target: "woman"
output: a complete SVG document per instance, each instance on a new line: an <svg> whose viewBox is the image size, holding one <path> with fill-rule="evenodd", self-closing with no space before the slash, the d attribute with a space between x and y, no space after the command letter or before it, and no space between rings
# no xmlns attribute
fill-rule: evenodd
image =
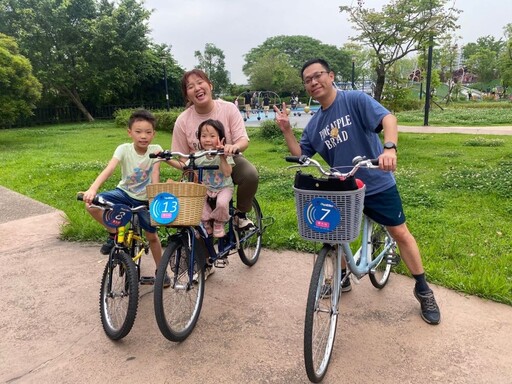
<svg viewBox="0 0 512 384"><path fill-rule="evenodd" d="M243 119L238 109L234 104L219 99L214 100L212 96L213 85L205 73L198 69L194 69L184 74L181 81L181 88L183 96L187 103L187 109L178 116L173 130L171 150L186 153L199 151L199 140L197 134L197 127L204 121L210 119L221 121L225 128L225 143L224 150L227 155L233 155L239 152L243 152L248 148L249 140ZM235 218L235 222L240 229L246 229L254 224L245 216L252 209L252 200L257 192L259 176L255 167L246 159L242 156L234 156L235 165L231 176L237 187L237 210Z"/></svg>

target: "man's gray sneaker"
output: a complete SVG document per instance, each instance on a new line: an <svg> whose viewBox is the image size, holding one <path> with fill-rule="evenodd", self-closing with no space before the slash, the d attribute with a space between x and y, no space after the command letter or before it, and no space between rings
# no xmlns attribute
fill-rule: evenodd
<svg viewBox="0 0 512 384"><path fill-rule="evenodd" d="M424 321L430 324L435 325L439 324L441 319L440 312L439 308L437 304L432 290L424 293L421 293L414 289L414 295L420 303L421 307L421 316Z"/></svg>

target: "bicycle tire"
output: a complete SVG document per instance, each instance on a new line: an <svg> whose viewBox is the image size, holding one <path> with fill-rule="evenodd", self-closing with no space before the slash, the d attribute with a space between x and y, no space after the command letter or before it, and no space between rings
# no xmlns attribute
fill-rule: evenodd
<svg viewBox="0 0 512 384"><path fill-rule="evenodd" d="M304 335L304 359L307 375L310 381L316 383L320 382L324 377L327 371L331 356L335 338L338 315L339 296L340 290L335 288L341 280L340 272L336 267L335 260L337 256L336 249L329 245L324 245L317 256L311 278L306 308ZM331 283L338 282L337 285Z"/></svg>
<svg viewBox="0 0 512 384"><path fill-rule="evenodd" d="M191 258L191 250L185 242L180 240L170 241L163 254L157 273L154 290L154 305L156 320L159 328L164 337L171 341L178 342L185 340L192 332L198 320L204 295L204 260L198 253L193 262L193 273L197 276L196 283L192 282L188 272ZM171 279L171 286L165 289L163 285L166 271Z"/></svg>
<svg viewBox="0 0 512 384"><path fill-rule="evenodd" d="M119 340L126 336L131 330L135 321L138 307L138 277L136 265L128 254L119 250L113 250L113 254L109 258L104 270L101 282L100 297L100 312L102 325L105 332L108 337L113 340Z"/></svg>
<svg viewBox="0 0 512 384"><path fill-rule="evenodd" d="M262 246L262 234L263 228L262 226L263 222L261 209L257 200L253 197L252 204L252 210L247 213L247 217L252 221L255 227L250 228L246 231L242 230L240 231L240 237L244 236L249 232L254 233L248 237L245 241L241 243L238 252L240 258L243 263L248 266L253 266L258 260Z"/></svg>
<svg viewBox="0 0 512 384"><path fill-rule="evenodd" d="M374 260L383 250L387 246L393 241L385 227L376 223L372 223L371 239L369 247L370 247L369 251L371 256L371 260ZM381 290L387 283L389 279L392 266L387 260L387 255L385 255L379 263L370 271L369 276L371 282L374 287Z"/></svg>

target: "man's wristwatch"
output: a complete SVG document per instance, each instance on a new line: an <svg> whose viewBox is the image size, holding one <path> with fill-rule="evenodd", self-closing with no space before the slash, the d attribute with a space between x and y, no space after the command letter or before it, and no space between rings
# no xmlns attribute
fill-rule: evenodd
<svg viewBox="0 0 512 384"><path fill-rule="evenodd" d="M384 144L384 148L387 149L395 149L395 151L397 151L397 147L395 143L391 142L387 142Z"/></svg>

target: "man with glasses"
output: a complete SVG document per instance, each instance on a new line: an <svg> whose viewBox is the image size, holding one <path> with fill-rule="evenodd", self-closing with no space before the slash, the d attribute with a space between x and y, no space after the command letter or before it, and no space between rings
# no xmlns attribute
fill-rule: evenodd
<svg viewBox="0 0 512 384"><path fill-rule="evenodd" d="M276 120L284 136L290 153L295 156L305 155L311 157L317 153L332 167L351 166L353 157L360 155L379 159L379 170L359 169L358 176L366 185L366 194L364 204L364 213L376 222L386 226L398 245L401 256L415 280L414 294L421 306L421 316L428 324L440 324L440 311L432 291L426 281L420 253L415 239L406 226L401 200L392 172L396 169L397 157L398 127L396 117L366 93L358 91L339 91L334 86L334 74L325 60L316 58L308 61L302 67L301 74L305 88L309 95L320 103L321 108L311 119L304 130L299 143L294 136L284 104L281 112L275 105ZM350 282L348 278L341 291L351 291ZM379 137L379 132L383 133L384 146Z"/></svg>

